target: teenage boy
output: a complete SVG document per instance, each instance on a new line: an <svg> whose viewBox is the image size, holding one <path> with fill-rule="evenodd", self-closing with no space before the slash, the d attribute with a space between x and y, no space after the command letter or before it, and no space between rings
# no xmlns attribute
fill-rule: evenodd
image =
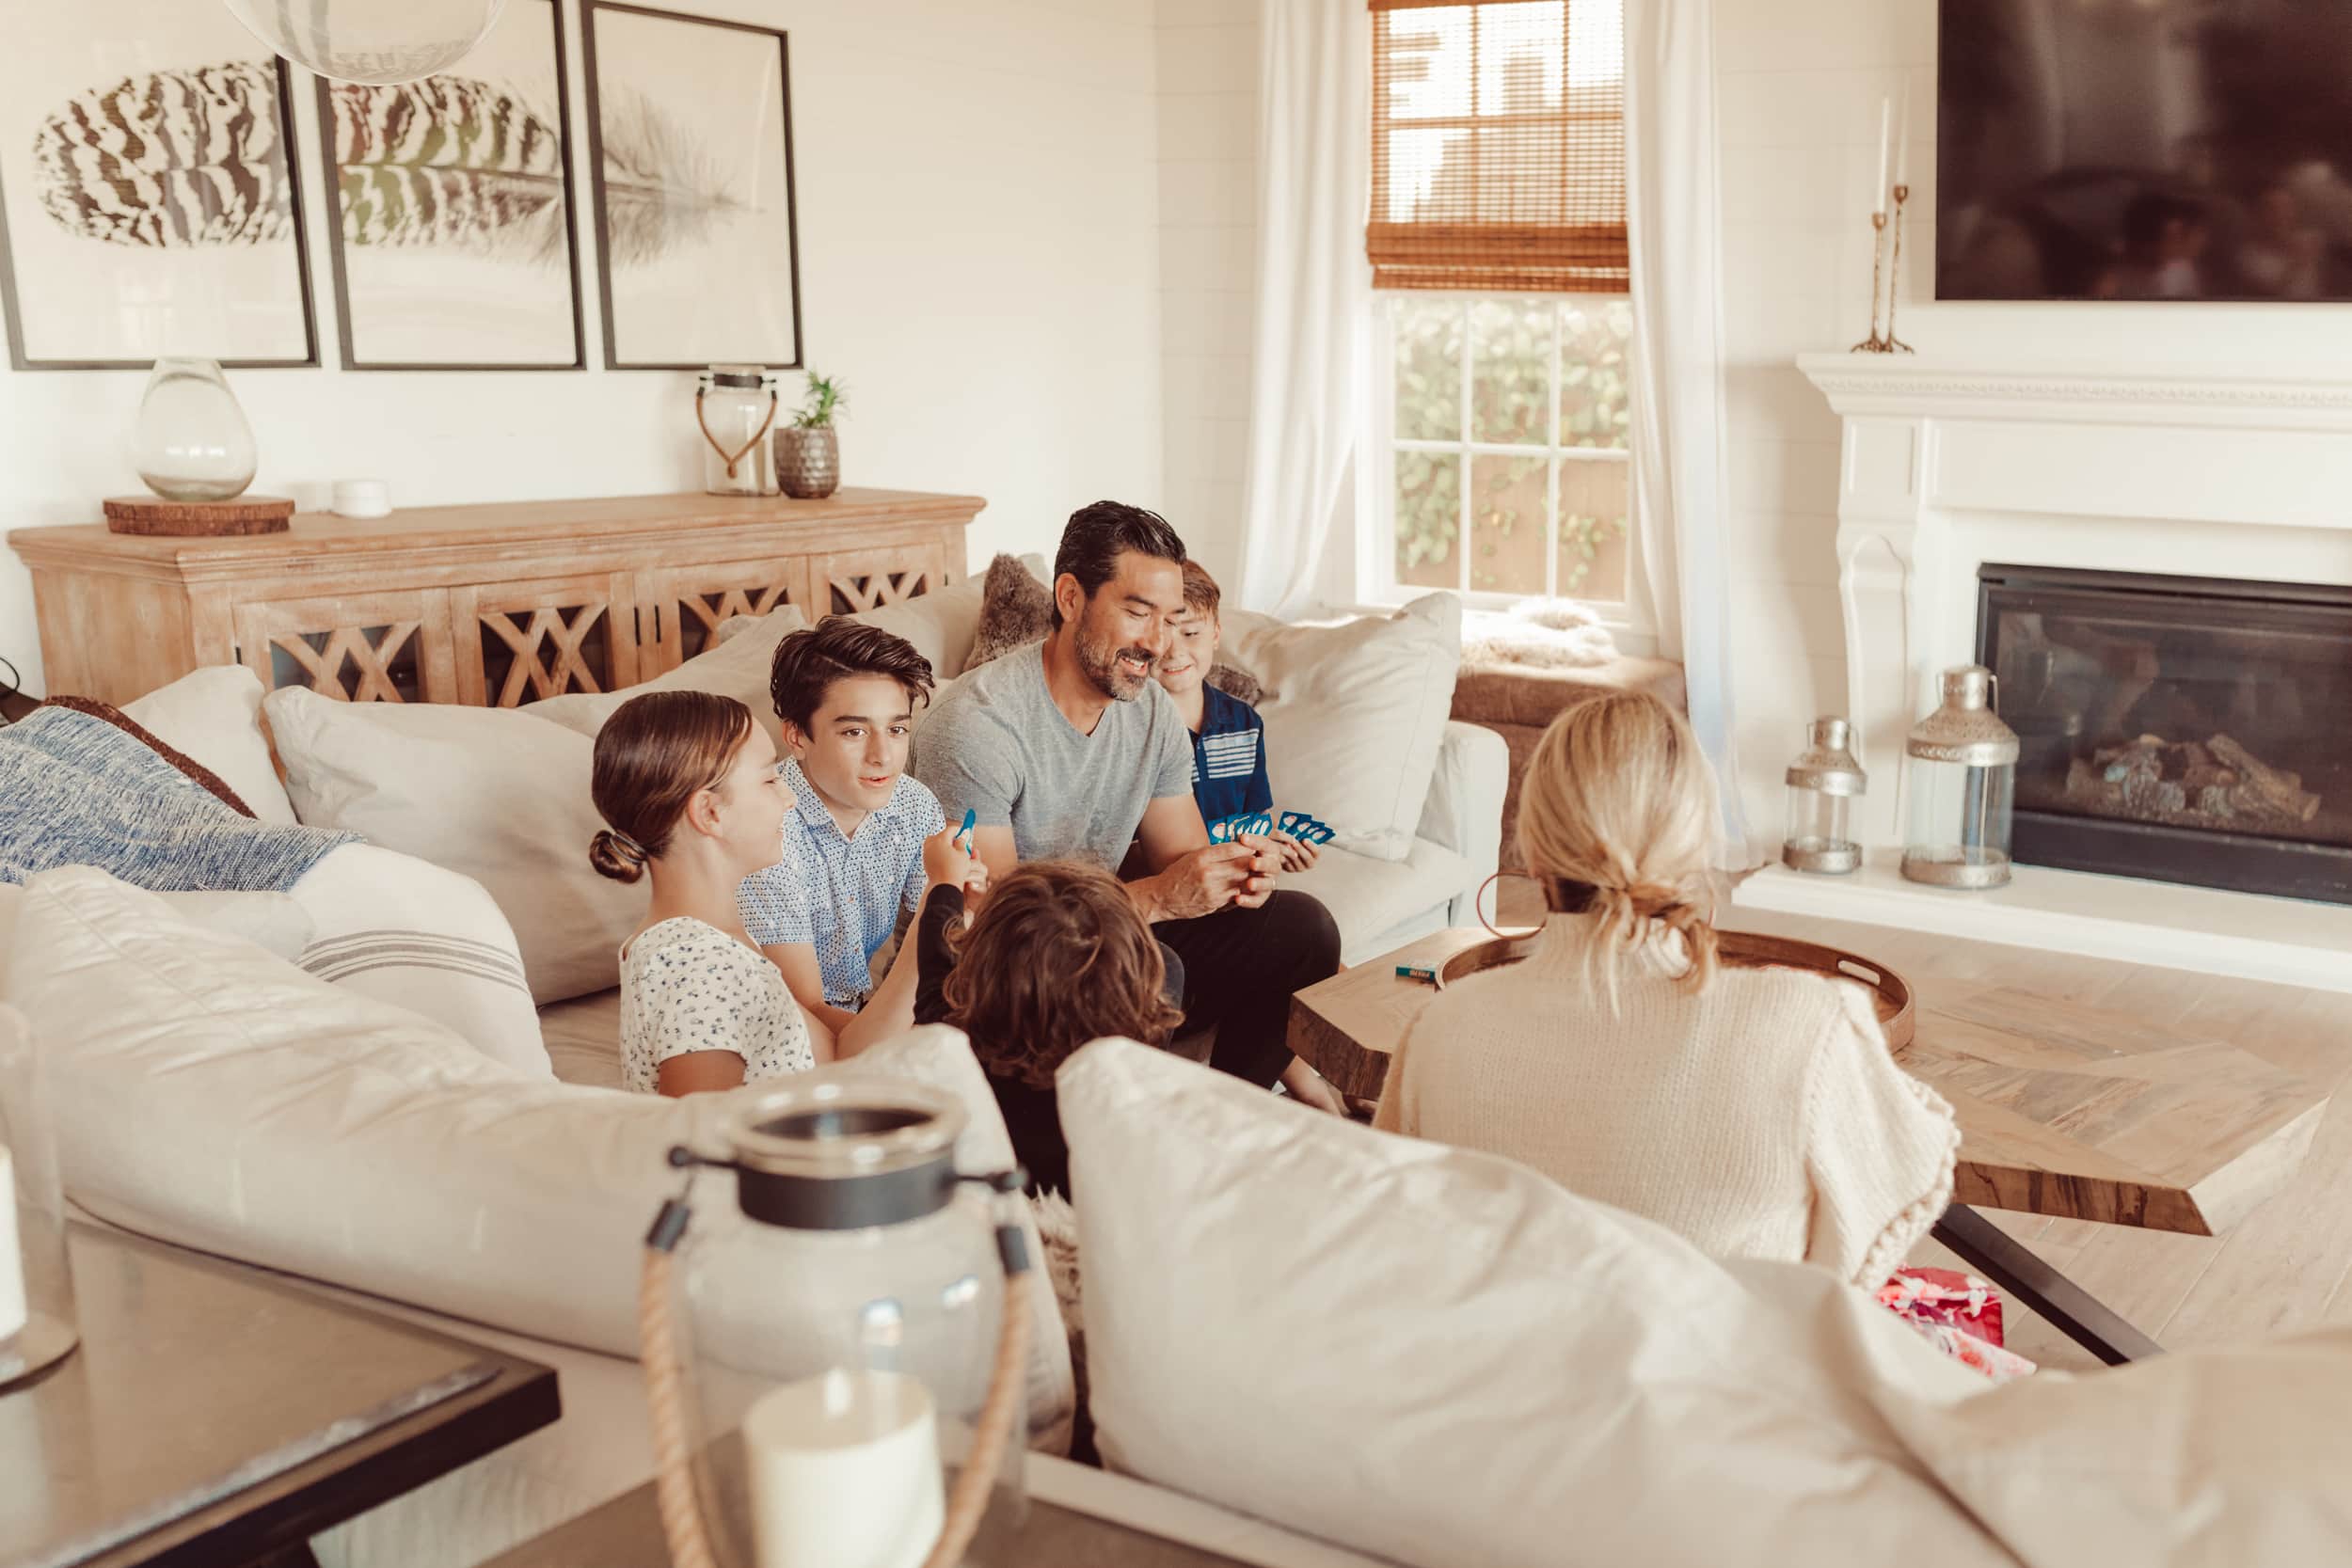
<svg viewBox="0 0 2352 1568"><path fill-rule="evenodd" d="M1342 1112L1337 1093L1286 1047L1291 995L1338 972L1340 937L1329 912L1308 894L1275 888L1282 847L1260 837L1212 845L1192 793L1190 738L1171 699L1152 677L1184 610L1182 541L1163 518L1142 508L1103 500L1073 514L1057 552L1051 635L1041 643L1003 656L961 680L925 721L913 768L952 814L976 813L975 853L1000 880L1018 864L1068 857L1119 868L1134 847L1144 874L1122 885L1164 950L1168 974L1182 994L1187 1027L1216 1026L1212 1065L1263 1086L1279 1081L1306 1103Z"/></svg>
<svg viewBox="0 0 2352 1568"><path fill-rule="evenodd" d="M1266 762L1263 721L1254 706L1208 683L1221 643L1220 590L1199 562L1186 559L1182 567L1185 613L1173 624L1168 646L1154 673L1192 735L1192 788L1203 821L1211 823L1244 813L1272 812L1274 801ZM1267 835L1281 846L1281 870L1302 872L1317 863L1318 846L1274 831Z"/></svg>
<svg viewBox="0 0 2352 1568"><path fill-rule="evenodd" d="M873 957L897 930L900 913L917 910L926 885L926 841L937 859L950 848L944 814L931 791L905 772L915 708L929 699L933 678L929 662L902 638L839 615L781 640L771 664L771 694L790 755L778 768L791 801L782 828L780 861L741 882L737 899L746 930L778 968L798 1001L834 1031L839 1057L912 1026L914 964L896 961L880 989L870 979ZM946 879L984 891L987 868L957 849Z"/></svg>

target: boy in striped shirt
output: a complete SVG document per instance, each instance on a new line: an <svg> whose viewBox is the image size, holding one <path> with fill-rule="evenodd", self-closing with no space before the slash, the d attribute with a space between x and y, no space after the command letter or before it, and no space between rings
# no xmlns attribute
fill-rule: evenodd
<svg viewBox="0 0 2352 1568"><path fill-rule="evenodd" d="M1255 707L1207 683L1221 641L1220 592L1215 581L1198 562L1187 559L1183 565L1183 591L1187 613L1171 627L1170 645L1153 672L1160 685L1168 693L1192 734L1194 792L1204 824L1243 813L1274 811L1273 798L1266 766L1263 721ZM1318 847L1279 832L1268 834L1282 845L1282 871L1301 872L1316 863Z"/></svg>

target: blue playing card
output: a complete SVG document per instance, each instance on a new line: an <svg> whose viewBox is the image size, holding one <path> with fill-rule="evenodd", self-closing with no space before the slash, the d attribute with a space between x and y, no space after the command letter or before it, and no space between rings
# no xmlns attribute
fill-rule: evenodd
<svg viewBox="0 0 2352 1568"><path fill-rule="evenodd" d="M1212 844L1221 844L1230 842L1232 838L1232 818L1221 818L1208 825L1208 836Z"/></svg>
<svg viewBox="0 0 2352 1568"><path fill-rule="evenodd" d="M967 855L973 851L973 835L977 822L977 811L968 807L955 837L956 841Z"/></svg>

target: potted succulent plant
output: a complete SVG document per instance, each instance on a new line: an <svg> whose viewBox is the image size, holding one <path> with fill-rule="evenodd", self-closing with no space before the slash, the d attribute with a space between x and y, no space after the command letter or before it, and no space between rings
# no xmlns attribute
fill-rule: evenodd
<svg viewBox="0 0 2352 1568"><path fill-rule="evenodd" d="M846 404L846 388L837 379L810 372L804 402L788 427L778 429L773 436L775 467L780 486L786 494L798 499L821 499L834 493L840 483L839 455L834 418Z"/></svg>

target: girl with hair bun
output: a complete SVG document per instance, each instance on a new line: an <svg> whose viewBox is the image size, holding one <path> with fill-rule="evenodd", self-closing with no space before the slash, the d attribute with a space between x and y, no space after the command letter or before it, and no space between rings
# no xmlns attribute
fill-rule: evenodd
<svg viewBox="0 0 2352 1568"><path fill-rule="evenodd" d="M1583 1195L1664 1224L1715 1257L1812 1261L1875 1291L1950 1203L1959 1135L1949 1104L1894 1063L1870 1004L1857 986L1790 969L1724 968L1709 919L1718 816L1711 772L1682 718L1649 695L1613 693L1565 711L1544 734L1524 782L1518 837L1550 911L1531 958L1449 987L1422 1014L1392 1060L1375 1126L1516 1158Z"/></svg>
<svg viewBox="0 0 2352 1568"><path fill-rule="evenodd" d="M650 878L646 920L620 949L621 1032L625 1087L678 1096L806 1069L831 1055L831 1034L812 1027L775 966L751 942L738 911L737 889L746 876L776 861L786 806L773 743L740 702L704 691L675 690L643 694L623 704L596 735L591 798L609 827L594 836L588 854L597 872L626 883Z"/></svg>

